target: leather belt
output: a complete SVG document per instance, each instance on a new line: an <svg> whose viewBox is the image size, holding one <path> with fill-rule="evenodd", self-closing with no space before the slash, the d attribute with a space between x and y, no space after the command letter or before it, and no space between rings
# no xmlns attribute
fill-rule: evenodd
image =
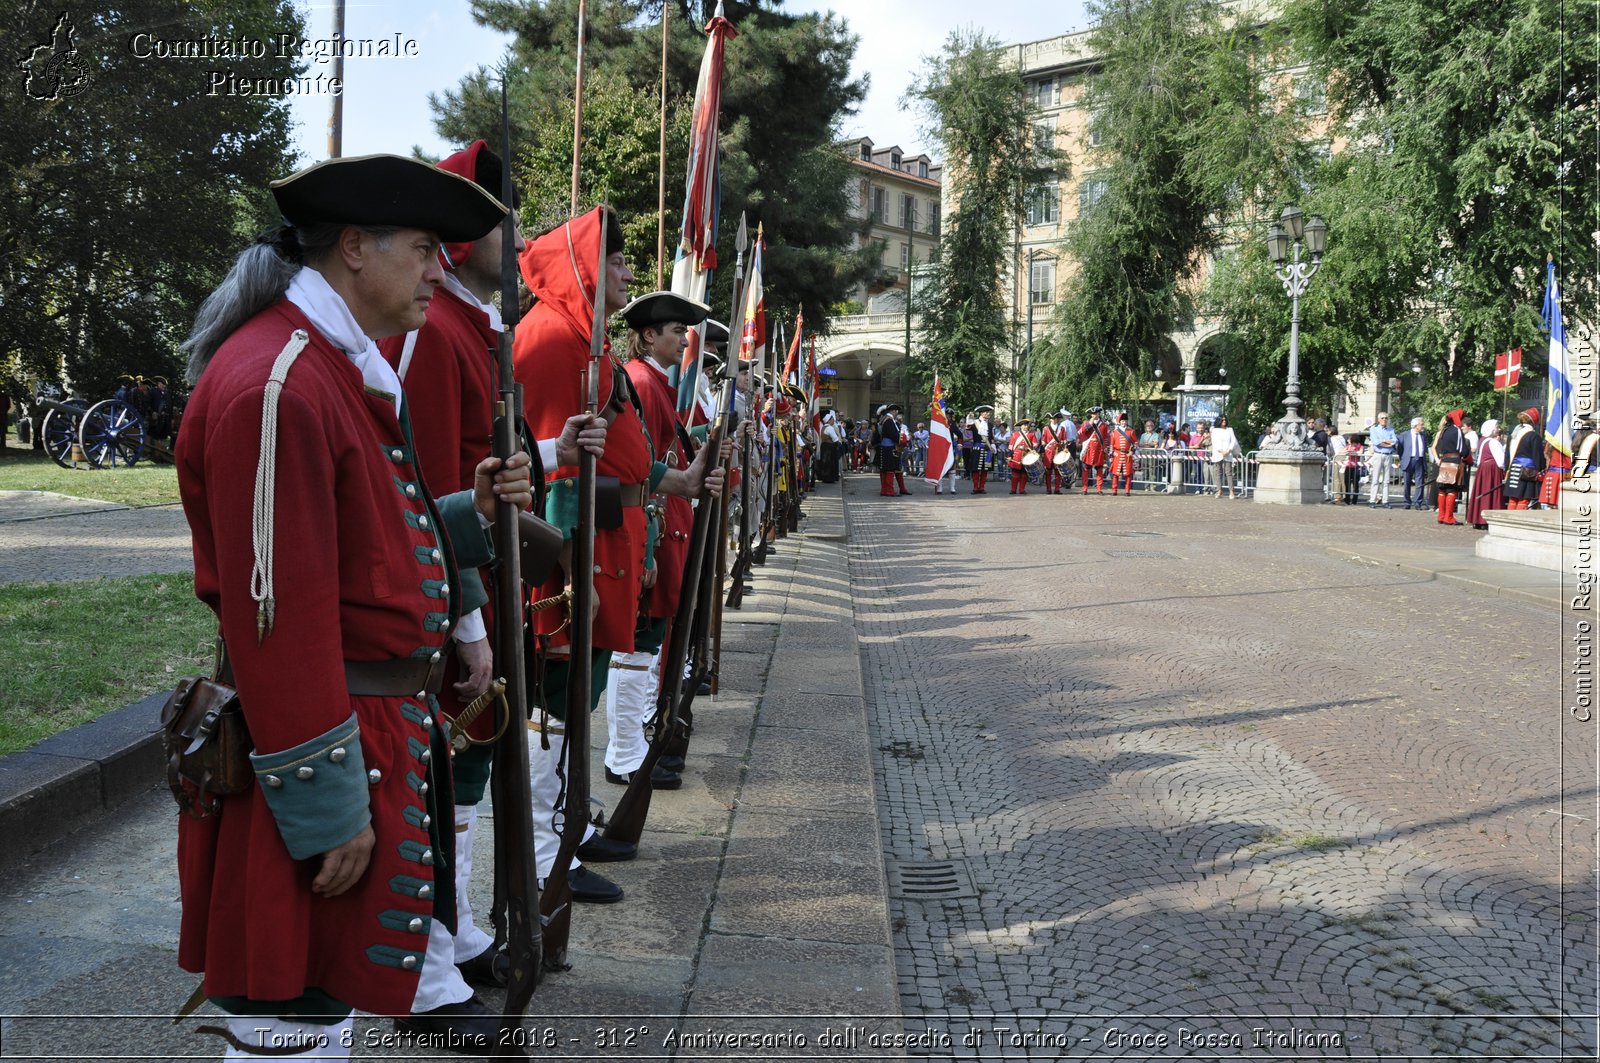
<svg viewBox="0 0 1600 1063"><path fill-rule="evenodd" d="M647 485L643 483L619 484L620 504L624 507L641 507L645 504L647 497Z"/></svg>
<svg viewBox="0 0 1600 1063"><path fill-rule="evenodd" d="M437 653L430 658L408 658L379 661L344 661L348 694L358 696L415 696L422 692L436 695L442 687L444 666L442 653ZM230 660L225 657L217 678L231 687L235 683Z"/></svg>
<svg viewBox="0 0 1600 1063"><path fill-rule="evenodd" d="M424 691L436 695L442 686L444 666L442 654L436 654L431 658L407 658L379 661L345 661L345 670L348 692L356 696L412 696Z"/></svg>

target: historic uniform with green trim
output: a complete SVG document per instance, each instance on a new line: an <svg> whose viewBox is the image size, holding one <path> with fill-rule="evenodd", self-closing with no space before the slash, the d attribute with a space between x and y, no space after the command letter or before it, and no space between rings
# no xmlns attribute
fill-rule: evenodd
<svg viewBox="0 0 1600 1063"><path fill-rule="evenodd" d="M177 455L180 489L193 534L196 594L218 612L254 745L258 786L224 801L220 816L180 820L178 856L183 905L179 961L186 970L205 972L206 994L265 1005L319 994L369 1012L403 1015L411 1010L434 918L453 924L449 789L441 731L426 697L348 695L346 662L438 661L458 609L455 561L470 567L488 562L491 550L470 492L430 501L393 396L372 391L349 356L324 338L296 306L282 298L246 323L218 349L188 404ZM262 436L263 392L271 366L298 329L309 341L289 371L278 408L273 549L282 561L272 628L262 638L251 590L256 547L249 519ZM370 823L377 840L366 872L346 893L330 898L311 894L317 855L347 842Z"/></svg>

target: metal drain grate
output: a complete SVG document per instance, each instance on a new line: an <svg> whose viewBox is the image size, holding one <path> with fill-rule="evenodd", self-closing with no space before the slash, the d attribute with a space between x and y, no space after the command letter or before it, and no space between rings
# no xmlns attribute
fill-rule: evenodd
<svg viewBox="0 0 1600 1063"><path fill-rule="evenodd" d="M1142 558L1175 559L1176 555L1159 550L1123 549L1104 550L1107 556L1126 558Z"/></svg>
<svg viewBox="0 0 1600 1063"><path fill-rule="evenodd" d="M910 900L939 900L977 897L977 893L965 864L957 861L896 862L891 861L887 866L889 892L892 897Z"/></svg>

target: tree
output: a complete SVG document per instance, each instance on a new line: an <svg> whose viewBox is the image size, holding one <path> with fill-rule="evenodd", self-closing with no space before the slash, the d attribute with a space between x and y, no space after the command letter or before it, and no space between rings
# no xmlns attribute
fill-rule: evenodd
<svg viewBox="0 0 1600 1063"><path fill-rule="evenodd" d="M1260 85L1279 44L1250 25L1229 24L1214 0L1107 0L1089 7L1097 19L1088 48L1102 63L1088 78L1083 101L1108 162L1098 176L1105 191L1074 227L1064 249L1074 266L1048 335L1035 347L1036 377L1046 404L1084 405L1132 397L1150 378L1171 332L1195 318L1195 287L1210 254L1238 236L1238 228L1260 199L1289 184L1306 161L1297 150L1294 112L1280 109Z"/></svg>
<svg viewBox="0 0 1600 1063"><path fill-rule="evenodd" d="M1466 0L1291 0L1283 13L1286 27L1330 86L1329 101L1342 134L1350 138L1350 164L1327 175L1336 184L1362 183L1362 190L1327 188L1333 206L1364 201L1386 217L1392 228L1381 240L1388 261L1387 282L1407 295L1398 317L1385 320L1379 355L1390 362L1416 358L1431 381L1421 401L1429 417L1453 404L1489 406L1493 352L1521 344L1531 355L1541 349L1536 326L1547 254L1554 254L1562 274L1569 319L1590 316L1600 280L1589 268L1600 197L1595 139L1597 26L1592 3L1576 18L1557 0L1490 5ZM1353 305L1371 288L1368 275L1326 271L1320 280L1331 299ZM1330 215L1330 248L1342 239L1340 219ZM1528 370L1542 372L1542 360L1530 356Z"/></svg>
<svg viewBox="0 0 1600 1063"><path fill-rule="evenodd" d="M765 264L769 312L786 316L804 304L809 326L825 330L826 312L872 269L866 252L848 249L858 225L849 215L850 164L832 145L833 128L864 96L864 85L848 74L857 40L836 16L791 16L759 4L727 3L725 12L739 32L727 45L723 88L721 218L712 305L720 317L731 303L736 219L745 210L751 229L763 222L769 246ZM585 125L632 116L624 140L585 148L584 188L598 192L600 171L618 179L608 187L612 203L629 226L631 262L640 278L653 276L661 48L659 0L591 0L586 45ZM526 195L546 202L569 188L577 0L473 0L476 20L514 35L512 94L514 154L540 163L523 176L553 182L562 152L568 159L556 189L523 185ZM680 224L687 148L686 125L704 46L707 5L673 2L667 69L669 112L667 227L669 260ZM441 136L465 142L499 126L498 86L485 70L431 100ZM622 92L632 92L633 101L618 112ZM644 121L647 102L652 110L647 137ZM590 119L591 106L606 113Z"/></svg>
<svg viewBox="0 0 1600 1063"><path fill-rule="evenodd" d="M1049 155L1035 151L1029 140L1031 110L1024 81L995 39L977 32L953 30L939 54L930 57L905 98L920 106L945 159L945 174L957 201L942 230L929 293L924 296L921 351L911 370L924 386L937 374L955 409L993 400L1002 372L998 353L1012 349L1012 336L1001 285L1015 222L1023 210L1025 193L1048 174Z"/></svg>
<svg viewBox="0 0 1600 1063"><path fill-rule="evenodd" d="M292 78L303 66L292 55L280 58L268 42L264 56L219 60L160 58L134 40L141 32L169 42L208 39L272 42L279 33L303 33L303 23L289 0L130 0L95 13L34 5L0 30L0 54L26 55L69 24L67 67L88 75L70 94L30 81L28 92L0 92L0 244L8 249L0 264L0 376L19 394L31 384L68 378L79 392L102 398L122 374L182 376L176 349L200 303L250 236L276 215L266 185L291 169L289 114L280 93L239 93L239 81ZM234 92L212 91L207 71L216 67L235 75Z"/></svg>

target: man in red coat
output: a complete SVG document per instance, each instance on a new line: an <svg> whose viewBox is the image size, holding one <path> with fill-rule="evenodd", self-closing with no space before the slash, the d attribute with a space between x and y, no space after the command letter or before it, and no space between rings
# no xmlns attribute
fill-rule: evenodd
<svg viewBox="0 0 1600 1063"><path fill-rule="evenodd" d="M657 494L646 509L651 514L642 581L643 592L632 653L613 652L606 695L609 731L604 774L610 783L626 786L648 752L643 730L655 706L660 683L661 651L669 620L675 615L682 587L694 510L686 498ZM621 310L630 330L627 373L642 404L644 419L657 462L678 467L687 464L678 438L677 389L669 373L678 367L691 330L710 314L707 306L665 290L638 297ZM658 765L650 777L653 789L677 789L683 784L680 774Z"/></svg>
<svg viewBox="0 0 1600 1063"><path fill-rule="evenodd" d="M458 571L488 562L496 496L525 508L531 501L527 455L478 463L471 490L433 500L422 484L399 381L372 341L419 327L440 284L439 240L477 240L504 216L504 207L472 183L413 159L372 156L321 163L272 186L287 224L246 250L201 310L187 342L193 393L177 449L178 483L193 536L196 594L216 611L252 743L256 786L223 800L218 815L180 818L178 856L183 906L178 963L205 974L205 993L230 1017L227 1036L239 1052L272 1045L329 1046L318 1058L335 1058L349 1042L351 1008L404 1016L410 1029L487 1047L499 1021L470 992L453 965L453 837L448 760L434 709L446 642L460 609Z"/></svg>
<svg viewBox="0 0 1600 1063"><path fill-rule="evenodd" d="M1089 419L1080 430L1081 458L1083 469L1082 494L1088 494L1091 471L1095 481L1097 494L1103 494L1104 468L1108 458L1109 431L1106 423L1101 419L1101 407L1091 407Z"/></svg>
<svg viewBox="0 0 1600 1063"><path fill-rule="evenodd" d="M1131 484L1134 466L1134 453L1136 438L1128 424L1126 412L1117 415L1116 425L1110 430L1109 441L1110 467L1113 497L1118 492L1119 479L1127 495L1131 496Z"/></svg>
<svg viewBox="0 0 1600 1063"><path fill-rule="evenodd" d="M378 347L404 384L417 456L425 482L436 495L470 487L476 465L491 453L497 364L502 318L492 299L501 286L502 229L498 226L476 242L451 242L442 247L443 282L429 306L427 322L421 329L381 341ZM471 745L452 755L457 853L455 960L469 981L487 985L504 984L504 956L489 952L493 939L475 924L468 898L477 814L489 777L496 722L494 712L485 712L465 731ZM469 568L459 575L464 611L455 628L439 699L441 712L453 722L462 709L487 690L495 672L489 630L493 611L489 604L491 581ZM579 415L568 420L559 438L538 441L542 467L577 463L580 446L603 455L605 424ZM473 181L491 194L502 188L503 169L499 157L480 140L439 162L440 168ZM515 251L526 247L517 229Z"/></svg>
<svg viewBox="0 0 1600 1063"><path fill-rule="evenodd" d="M632 273L627 267L621 230L614 217L599 207L532 240L519 258L523 277L537 302L518 326L514 340L515 374L524 389L526 419L536 438L557 435L571 416L584 412L596 283L595 264L603 240L605 249L604 313L607 317L627 304ZM647 534L646 500L657 492L693 498L721 487L721 471L708 471L702 456L687 469L672 469L656 460L640 412L628 393L627 374L609 350L599 362L599 412L608 423L605 449L596 473L620 482L622 521L620 527L601 527L595 531L593 580L597 609L593 622L591 711L604 694L611 654L632 653ZM557 770L564 746L568 644L563 611L549 609L536 615L536 630L550 640L541 702L551 721L544 733L541 712L530 721L530 756L534 805L536 862L541 879L549 874L559 842L553 827L561 785ZM546 517L570 536L576 525L577 468L563 465L552 471ZM575 899L604 903L621 899L622 890L576 862L569 876ZM630 859L635 849L603 838L590 828L579 859ZM570 553L538 593L542 598L559 594L569 579Z"/></svg>
<svg viewBox="0 0 1600 1063"><path fill-rule="evenodd" d="M1040 437L1043 444L1043 477L1047 493L1054 494L1062 493L1063 478L1061 470L1062 465L1056 463L1055 459L1058 453L1066 454L1068 441L1066 432L1061 426L1062 413L1059 411L1049 414L1048 423L1042 427Z"/></svg>
<svg viewBox="0 0 1600 1063"><path fill-rule="evenodd" d="M1017 420L1010 435L1008 442L1009 451L1008 464L1010 471L1010 494L1025 494L1028 483L1028 474L1025 459L1030 452L1036 454L1038 449L1038 439L1032 428L1032 421L1024 417Z"/></svg>

